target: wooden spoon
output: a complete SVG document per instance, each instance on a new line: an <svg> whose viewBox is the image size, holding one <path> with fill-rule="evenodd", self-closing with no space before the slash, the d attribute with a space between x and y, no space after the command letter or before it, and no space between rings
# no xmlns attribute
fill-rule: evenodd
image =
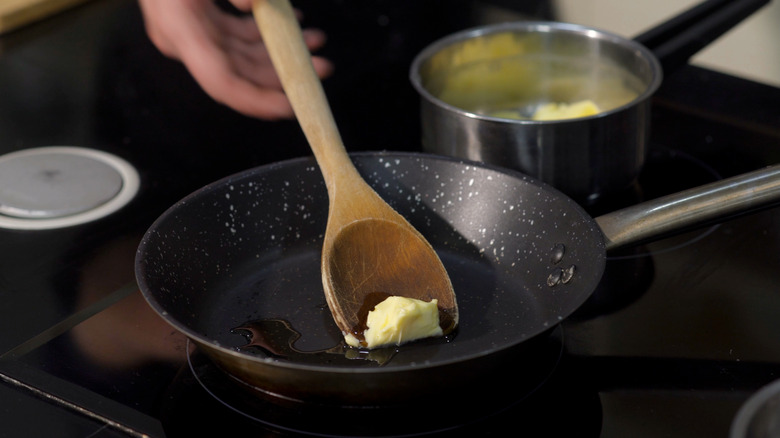
<svg viewBox="0 0 780 438"><path fill-rule="evenodd" d="M327 302L335 321L344 334L352 334L361 339L367 312L388 294L429 301L437 298L443 332L448 333L458 324L458 313L456 301L449 277L436 253L424 237L382 199L362 178L350 159L342 142L321 84L312 66L310 53L304 43L298 22L288 0L254 0L253 12L274 66L324 177L329 197L329 213L322 251L322 279Z"/></svg>

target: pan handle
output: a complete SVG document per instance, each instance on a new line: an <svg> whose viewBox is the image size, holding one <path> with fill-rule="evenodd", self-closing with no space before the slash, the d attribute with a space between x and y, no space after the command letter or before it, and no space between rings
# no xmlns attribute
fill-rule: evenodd
<svg viewBox="0 0 780 438"><path fill-rule="evenodd" d="M765 208L780 203L780 165L774 165L769 167L663 197L600 216L595 219L604 234L607 251L633 244L644 242L706 225L722 221L728 218Z"/></svg>
<svg viewBox="0 0 780 438"><path fill-rule="evenodd" d="M658 25L634 37L634 41L638 42L651 50L660 61L665 72L669 72L685 64L695 54L769 2L771 0L707 0Z"/></svg>

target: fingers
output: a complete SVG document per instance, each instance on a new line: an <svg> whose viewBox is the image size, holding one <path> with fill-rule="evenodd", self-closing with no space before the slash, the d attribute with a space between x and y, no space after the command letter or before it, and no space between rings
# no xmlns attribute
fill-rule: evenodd
<svg viewBox="0 0 780 438"><path fill-rule="evenodd" d="M211 63L200 63L198 58L185 60L195 78L212 98L246 115L271 120L294 117L293 111L283 92L280 81L272 64L268 53L261 41L259 32L252 20L231 17L233 20L225 20L221 24L228 24L232 21L251 25L252 29L236 25L230 26L232 30L215 29L209 40L218 42L216 51L214 46L194 48L191 53L201 53L200 59L212 59ZM310 50L315 50L325 45L326 37L323 32L316 30L305 30L303 38ZM333 71L333 66L328 60L318 57L312 57L312 64L318 76L322 78L329 76ZM213 62L215 58L220 58L220 62Z"/></svg>
<svg viewBox="0 0 780 438"><path fill-rule="evenodd" d="M231 3L238 9L246 12L251 11L253 1L251 0L230 0Z"/></svg>
<svg viewBox="0 0 780 438"><path fill-rule="evenodd" d="M302 31L304 40L306 44L310 51L315 51L324 46L326 42L327 38L325 33L319 30L315 29L305 29Z"/></svg>
<svg viewBox="0 0 780 438"><path fill-rule="evenodd" d="M233 59L231 65L210 64L197 67L192 69L194 76L206 93L219 102L226 105L247 116L270 120L294 118L294 113L289 101L281 88L278 76L271 65L258 66ZM331 74L333 67L329 61L318 57L313 57L312 61L315 71L321 77L325 77Z"/></svg>
<svg viewBox="0 0 780 438"><path fill-rule="evenodd" d="M227 35L248 43L256 43L261 41L261 36L255 21L250 17L238 17L227 14L215 14L214 19L215 29L222 35Z"/></svg>
<svg viewBox="0 0 780 438"><path fill-rule="evenodd" d="M254 20L223 13L209 0L140 0L149 37L162 53L183 63L205 92L217 101L249 116L271 120L293 117L292 109L284 93ZM316 50L325 44L326 38L324 32L306 29L303 33L305 43L310 50ZM312 64L318 76L323 79L332 73L334 67L328 60L318 57L312 57ZM251 1L230 0L240 9L251 8Z"/></svg>
<svg viewBox="0 0 780 438"><path fill-rule="evenodd" d="M294 118L294 112L285 94L280 90L268 88L259 88L248 82L241 80L234 81L222 81L214 83L214 88L204 88L216 101L220 102L245 115L270 121Z"/></svg>
<svg viewBox="0 0 780 438"><path fill-rule="evenodd" d="M328 77L333 74L334 70L334 66L330 61L322 57L312 56L312 62L315 72L319 78L323 79Z"/></svg>
<svg viewBox="0 0 780 438"><path fill-rule="evenodd" d="M247 41L239 38L226 38L222 40L222 48L232 56L244 58L247 61L261 66L264 64L270 64L270 58L266 47L260 42ZM304 40L309 50L313 51L318 49L324 45L326 38L323 32L316 30L304 30ZM327 76L333 69L329 68L321 68L319 72L321 78ZM322 67L326 66L325 60L321 60L318 64Z"/></svg>
<svg viewBox="0 0 780 438"><path fill-rule="evenodd" d="M243 114L270 120L292 117L293 113L289 103L278 85L278 81L271 65L267 62L258 66L242 57L229 56L220 45L208 44L208 39L192 39L192 48L182 51L182 61L205 92L215 100L230 107Z"/></svg>

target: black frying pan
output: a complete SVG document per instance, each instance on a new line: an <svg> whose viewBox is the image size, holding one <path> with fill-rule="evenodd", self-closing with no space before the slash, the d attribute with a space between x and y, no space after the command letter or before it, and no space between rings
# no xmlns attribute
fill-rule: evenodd
<svg viewBox="0 0 780 438"><path fill-rule="evenodd" d="M553 188L513 171L443 157L400 153L364 153L352 157L370 185L429 239L451 276L461 311L460 329L449 339L431 339L361 355L340 345L342 337L331 318L322 292L319 257L327 212L327 193L314 159L297 159L252 169L211 184L180 201L161 216L147 232L137 252L136 271L141 291L154 309L175 328L187 335L229 374L259 390L286 399L362 406L404 402L430 393L443 402L450 393L493 390L513 375L522 374L535 354L530 346L584 304L598 284L605 266L605 249L655 236L703 221L768 204L780 197L780 165L719 184L719 190L701 189L680 196L689 201L683 204L666 199L592 220L577 204ZM255 346L246 348L248 329L255 330ZM286 341L297 332L301 337L291 344Z"/></svg>

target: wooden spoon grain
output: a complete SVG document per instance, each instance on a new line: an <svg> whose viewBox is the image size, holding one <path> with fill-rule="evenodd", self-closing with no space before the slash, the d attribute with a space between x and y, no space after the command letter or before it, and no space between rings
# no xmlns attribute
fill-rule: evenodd
<svg viewBox="0 0 780 438"><path fill-rule="evenodd" d="M254 0L253 13L274 66L323 175L329 197L329 212L322 252L322 278L325 295L334 320L343 332L361 335L360 327L378 295L397 295L428 301L435 298L446 322L442 327L447 334L458 324L458 309L450 279L438 256L425 238L379 196L363 179L354 166L344 147L321 84L312 66L310 54L303 40L300 27L288 0Z"/></svg>

